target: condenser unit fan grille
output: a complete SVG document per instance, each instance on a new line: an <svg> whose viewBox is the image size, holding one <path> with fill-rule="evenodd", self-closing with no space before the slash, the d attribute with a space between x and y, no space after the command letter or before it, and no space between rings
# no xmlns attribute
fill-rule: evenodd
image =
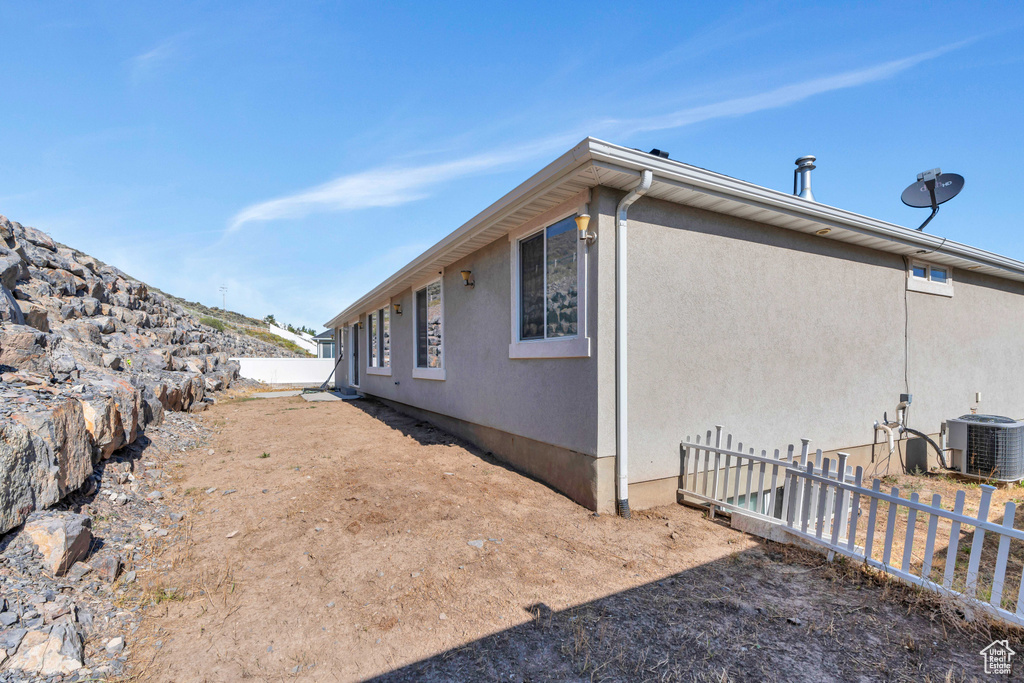
<svg viewBox="0 0 1024 683"><path fill-rule="evenodd" d="M1000 480L1018 480L1024 477L1024 425L1005 427L978 422L967 425L967 447L966 452L968 473L982 477Z"/></svg>

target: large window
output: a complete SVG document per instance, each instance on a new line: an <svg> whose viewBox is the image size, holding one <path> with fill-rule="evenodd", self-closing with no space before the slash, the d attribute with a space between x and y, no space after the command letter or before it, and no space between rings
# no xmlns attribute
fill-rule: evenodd
<svg viewBox="0 0 1024 683"><path fill-rule="evenodd" d="M576 227L573 217L568 217L527 238L520 241L520 339L525 341L577 336L578 332L578 276Z"/></svg>
<svg viewBox="0 0 1024 683"><path fill-rule="evenodd" d="M438 279L428 283L421 287L414 289L414 367L413 376L422 379L444 379L443 320L443 294L442 281Z"/></svg>
<svg viewBox="0 0 1024 683"><path fill-rule="evenodd" d="M369 374L390 374L391 358L391 345L390 314L389 304L367 314L368 366L367 370Z"/></svg>
<svg viewBox="0 0 1024 683"><path fill-rule="evenodd" d="M510 352L511 358L554 357L583 357L589 355L589 346L581 314L584 304L581 292L586 275L585 262L585 248L578 238L574 213L539 229L526 226L522 232L512 234L513 288L513 336Z"/></svg>

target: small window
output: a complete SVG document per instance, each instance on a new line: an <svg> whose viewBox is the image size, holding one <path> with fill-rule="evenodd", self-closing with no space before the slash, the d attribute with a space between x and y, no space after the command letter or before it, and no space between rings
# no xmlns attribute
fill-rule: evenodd
<svg viewBox="0 0 1024 683"><path fill-rule="evenodd" d="M373 312L368 315L367 330L368 343L369 347L368 362L368 367L379 367L378 334L377 312Z"/></svg>
<svg viewBox="0 0 1024 683"><path fill-rule="evenodd" d="M388 307L384 307L368 314L368 340L370 351L368 362L370 367L377 368L390 368L390 312Z"/></svg>
<svg viewBox="0 0 1024 683"><path fill-rule="evenodd" d="M414 377L425 379L444 379L443 322L443 298L442 281L438 279L414 291Z"/></svg>
<svg viewBox="0 0 1024 683"><path fill-rule="evenodd" d="M519 340L526 341L575 337L578 333L578 249L574 217L568 217L519 242L519 309L520 313Z"/></svg>
<svg viewBox="0 0 1024 683"><path fill-rule="evenodd" d="M953 279L951 269L944 266L938 266L918 261L912 261L909 265L907 284L907 290L953 297Z"/></svg>

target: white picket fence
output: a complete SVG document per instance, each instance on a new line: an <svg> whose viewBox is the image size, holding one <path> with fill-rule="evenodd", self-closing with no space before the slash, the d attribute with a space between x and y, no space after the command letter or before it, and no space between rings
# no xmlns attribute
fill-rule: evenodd
<svg viewBox="0 0 1024 683"><path fill-rule="evenodd" d="M982 485L977 518L964 514L965 490L957 491L952 511L943 509L940 494L933 495L930 505L919 501L919 494L914 491L909 499L900 496L898 487L882 493L882 480L875 478L870 489L863 486L863 469L847 467L847 454L839 453L836 464L819 450L811 455L805 438L798 454L791 444L785 453L749 450L745 453L741 442L733 449L731 434L724 439L722 426L707 432L703 445L700 436L680 442L682 485L679 491L685 501L705 506L713 518L716 510L754 518L778 527L783 533L827 551L830 561L836 553L860 561L909 583L961 600L967 610L978 609L1009 623L1024 626L1024 586L1019 575L1010 578L1017 582L1015 598L1008 597L1007 570L1011 541L1024 542L1024 531L1014 529L1015 503L1005 503L1002 525L987 521L994 486ZM932 577L940 519L949 523L948 543L940 581ZM963 525L973 528L966 571L956 566ZM999 540L995 561L981 565L986 535L991 533ZM880 505L885 513L885 536L881 549L874 544ZM899 539L895 527L903 508L906 512L906 530ZM918 515L927 515L927 529L923 541L917 531ZM983 576L989 596L978 597ZM902 551L893 559L894 547L902 540ZM866 527L861 526L865 507L867 511ZM863 544L857 543L861 531Z"/></svg>

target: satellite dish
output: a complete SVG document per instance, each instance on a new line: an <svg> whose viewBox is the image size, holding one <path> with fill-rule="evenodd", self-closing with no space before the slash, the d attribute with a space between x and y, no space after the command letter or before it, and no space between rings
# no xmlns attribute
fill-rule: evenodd
<svg viewBox="0 0 1024 683"><path fill-rule="evenodd" d="M937 213L940 205L955 197L963 188L965 181L963 177L957 174L949 173L942 173L938 167L925 172L918 174L918 180L904 190L901 196L902 202L908 206L919 208L932 208L932 213L917 230L923 230Z"/></svg>

